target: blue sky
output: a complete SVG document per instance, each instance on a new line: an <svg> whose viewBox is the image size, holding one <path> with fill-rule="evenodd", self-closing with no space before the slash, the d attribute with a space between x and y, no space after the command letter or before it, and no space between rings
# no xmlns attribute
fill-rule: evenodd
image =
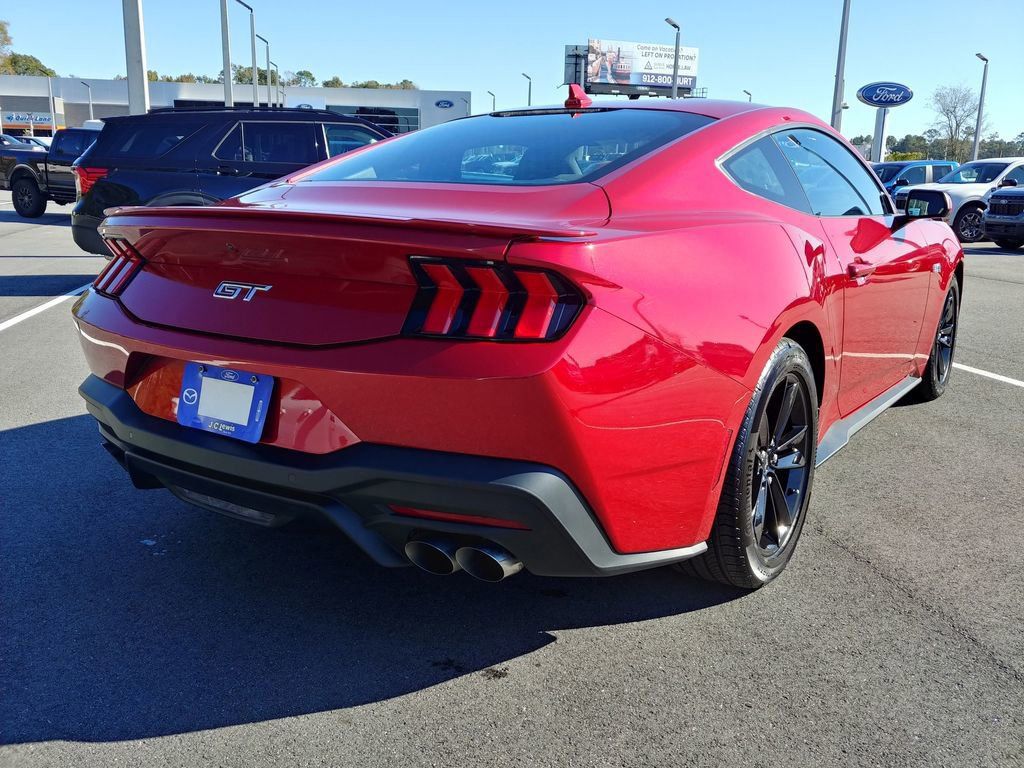
<svg viewBox="0 0 1024 768"><path fill-rule="evenodd" d="M336 74L347 81L367 79L386 81L410 78L423 88L471 90L474 112L490 108L489 90L496 91L499 109L526 103L525 71L533 76L535 103L562 100L563 44L585 42L588 37L671 43L674 31L662 21L667 14L682 23L684 44L701 49L699 80L713 98L744 99L743 88L752 91L757 102L803 108L826 119L830 108L842 0L680 2L676 0L573 3L525 0L502 4L463 0L360 2L309 0L248 0L256 9L258 31L271 40L274 58L283 70L309 69L320 79ZM1024 5L1016 1L996 4L948 0L914 3L873 0L853 0L846 79L848 104L843 127L847 136L872 132L874 110L855 101L856 88L878 79L907 83L915 91L914 101L893 111L890 121L891 134L920 133L934 120L927 103L936 86L950 83L980 87L982 65L973 55L980 50L991 59L986 111L989 126L1006 139L1024 132ZM125 70L119 0L53 0L44 4L4 2L0 15L10 22L15 51L34 54L63 75L110 77ZM219 0L143 0L150 67L164 73L197 72L215 74L220 68ZM232 1L232 56L234 63L249 63L248 14Z"/></svg>

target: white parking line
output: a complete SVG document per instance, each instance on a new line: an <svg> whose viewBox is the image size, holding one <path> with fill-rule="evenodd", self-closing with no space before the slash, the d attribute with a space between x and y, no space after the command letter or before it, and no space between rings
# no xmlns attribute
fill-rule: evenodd
<svg viewBox="0 0 1024 768"><path fill-rule="evenodd" d="M1024 381L1014 379L1009 377L957 363L953 363L953 367L974 374L1019 387L1024 388Z"/></svg>
<svg viewBox="0 0 1024 768"><path fill-rule="evenodd" d="M81 294L90 287L91 282L63 295L53 299L29 310L0 323L0 332L1 332L33 316L61 303L69 298L75 297Z"/></svg>

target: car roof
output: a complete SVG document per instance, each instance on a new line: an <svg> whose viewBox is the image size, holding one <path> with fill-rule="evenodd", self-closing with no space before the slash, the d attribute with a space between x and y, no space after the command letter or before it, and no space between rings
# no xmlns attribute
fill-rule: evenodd
<svg viewBox="0 0 1024 768"><path fill-rule="evenodd" d="M126 115L104 118L104 122L120 122L158 117L162 119L190 119L195 117L212 115L228 119L258 118L264 120L293 120L297 117L316 120L348 121L376 125L359 117L340 113L329 110L294 108L228 108L217 106L215 107L181 108L161 108L151 109L147 114Z"/></svg>
<svg viewBox="0 0 1024 768"><path fill-rule="evenodd" d="M699 98L683 99L649 98L645 100L594 100L584 109L649 109L667 111L681 111L719 119L746 112L773 108L764 105L743 101L718 100ZM511 112L528 112L566 109L564 103L558 103L541 106L529 106L512 109L500 110L492 114L507 114Z"/></svg>

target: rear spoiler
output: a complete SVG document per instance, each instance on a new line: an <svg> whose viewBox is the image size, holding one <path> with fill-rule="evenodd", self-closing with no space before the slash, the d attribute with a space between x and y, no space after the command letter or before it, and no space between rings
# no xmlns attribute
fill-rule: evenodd
<svg viewBox="0 0 1024 768"><path fill-rule="evenodd" d="M210 229L220 231L281 232L281 227L306 226L315 228L315 234L328 235L333 225L344 224L380 225L412 229L457 232L491 237L524 238L579 238L595 236L596 232L593 228L570 226L552 226L550 222L532 224L527 221L520 223L476 221L441 218L416 218L377 214L326 212L254 206L217 205L206 207L196 206L150 207L139 206L110 208L104 212L106 217L100 224L99 233L106 237L125 234L130 231L162 229Z"/></svg>

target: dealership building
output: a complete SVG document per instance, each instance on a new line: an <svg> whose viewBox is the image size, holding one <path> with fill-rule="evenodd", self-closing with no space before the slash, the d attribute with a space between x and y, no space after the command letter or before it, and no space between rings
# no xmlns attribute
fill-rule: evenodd
<svg viewBox="0 0 1024 768"><path fill-rule="evenodd" d="M90 101L95 119L128 114L128 80L2 75L0 81L0 133L50 135L55 123L57 128L81 126L90 116ZM336 88L286 86L279 89L280 99L286 106L324 108L343 114L364 117L398 134L471 114L470 92L413 90ZM224 84L218 83L149 82L150 108L211 106L224 104ZM234 84L232 90L235 106L253 106L252 84ZM262 106L267 104L268 89L264 84L258 91Z"/></svg>

